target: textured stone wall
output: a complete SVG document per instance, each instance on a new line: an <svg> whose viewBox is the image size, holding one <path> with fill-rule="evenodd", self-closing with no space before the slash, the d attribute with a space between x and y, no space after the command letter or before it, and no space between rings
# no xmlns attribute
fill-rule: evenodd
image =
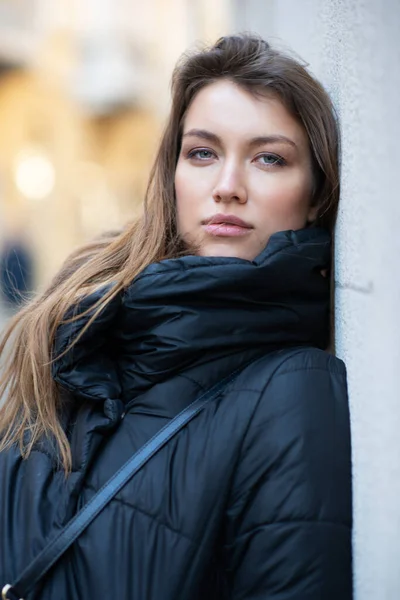
<svg viewBox="0 0 400 600"><path fill-rule="evenodd" d="M355 600L397 600L400 596L400 227L400 0L271 0L263 1L251 0L256 12L264 8L263 18L252 19L250 10L245 15L247 22L237 23L237 28L256 30L283 45L289 46L310 63L310 67L332 94L341 118L342 134L342 182L341 205L336 235L336 315L337 353L347 362L352 420L354 477L354 522Z"/></svg>

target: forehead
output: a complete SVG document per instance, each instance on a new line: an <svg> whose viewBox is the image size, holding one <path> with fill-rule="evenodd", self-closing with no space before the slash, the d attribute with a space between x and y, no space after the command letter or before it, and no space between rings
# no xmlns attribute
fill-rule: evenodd
<svg viewBox="0 0 400 600"><path fill-rule="evenodd" d="M273 95L254 95L238 85L228 80L221 80L208 85L200 90L191 103L185 117L183 127L183 134L191 129L205 129L224 137L243 138L275 134L285 135L292 138L295 143L301 145L307 144L307 135L299 121L292 116L280 99Z"/></svg>

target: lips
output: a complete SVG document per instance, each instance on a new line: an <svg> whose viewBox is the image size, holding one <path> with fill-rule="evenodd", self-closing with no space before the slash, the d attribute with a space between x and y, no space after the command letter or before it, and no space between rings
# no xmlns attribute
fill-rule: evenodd
<svg viewBox="0 0 400 600"><path fill-rule="evenodd" d="M218 237L239 237L248 235L253 228L253 226L239 218L233 215L228 215L218 214L203 222L205 231L210 235Z"/></svg>
<svg viewBox="0 0 400 600"><path fill-rule="evenodd" d="M250 229L254 228L250 224L244 221L235 215L230 215L218 214L203 222L206 225L232 225L243 228Z"/></svg>

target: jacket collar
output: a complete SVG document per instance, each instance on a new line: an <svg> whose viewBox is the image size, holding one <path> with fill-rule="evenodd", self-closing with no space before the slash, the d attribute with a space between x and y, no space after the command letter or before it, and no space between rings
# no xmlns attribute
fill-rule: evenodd
<svg viewBox="0 0 400 600"><path fill-rule="evenodd" d="M57 333L54 351L53 378L64 388L82 398L94 400L119 399L127 402L152 386L188 369L204 364L224 364L224 357L237 357L238 365L245 355L259 355L278 348L292 346L313 346L324 348L329 344L329 279L321 276L321 269L328 268L330 260L330 235L323 229L311 228L297 231L285 231L274 234L265 249L252 261L234 258L188 256L152 264L141 273L124 292L111 302L70 351L58 358L90 318L90 313L73 322L61 325ZM104 293L102 289L84 299L78 308L81 313L95 304ZM207 367L201 370L207 385ZM228 362L235 368L235 359Z"/></svg>

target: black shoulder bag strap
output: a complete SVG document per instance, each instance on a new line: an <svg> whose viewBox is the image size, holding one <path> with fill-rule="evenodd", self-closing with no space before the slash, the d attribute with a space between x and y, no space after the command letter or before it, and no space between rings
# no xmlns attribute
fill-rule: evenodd
<svg viewBox="0 0 400 600"><path fill-rule="evenodd" d="M12 584L6 584L2 589L2 600L22 600L40 581L111 500L124 486L145 464L154 455L211 401L219 396L228 383L232 381L244 367L242 367L220 382L193 402L170 421L129 459L93 497L45 547L25 569L17 580Z"/></svg>

